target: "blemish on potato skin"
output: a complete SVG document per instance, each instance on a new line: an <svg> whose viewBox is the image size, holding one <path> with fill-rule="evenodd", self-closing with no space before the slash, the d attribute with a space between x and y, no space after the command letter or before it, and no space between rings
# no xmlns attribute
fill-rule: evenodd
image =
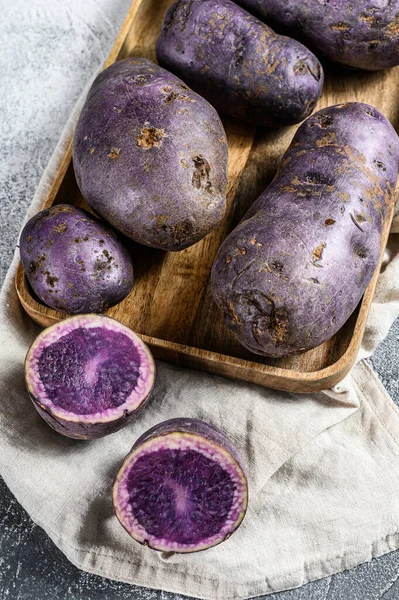
<svg viewBox="0 0 399 600"><path fill-rule="evenodd" d="M271 265L275 271L279 272L277 273L282 273L284 269L284 265L281 263L277 261L273 261L271 264Z"/></svg>
<svg viewBox="0 0 399 600"><path fill-rule="evenodd" d="M312 261L313 265L317 267L321 267L323 265L317 264L322 260L323 254L323 252L326 247L326 243L322 242L312 251Z"/></svg>
<svg viewBox="0 0 399 600"><path fill-rule="evenodd" d="M164 232L167 228L168 223L169 219L169 215L165 214L161 214L156 217L156 227L164 230Z"/></svg>
<svg viewBox="0 0 399 600"><path fill-rule="evenodd" d="M331 146L335 144L336 142L336 134L333 132L329 132L325 134L320 139L316 140L316 145L321 148Z"/></svg>
<svg viewBox="0 0 399 600"><path fill-rule="evenodd" d="M192 235L195 230L195 228L192 222L188 220L184 220L171 227L170 228L170 232L177 247L179 247L186 240Z"/></svg>
<svg viewBox="0 0 399 600"><path fill-rule="evenodd" d="M386 30L389 36L394 38L398 36L399 34L399 12L396 16L395 20L391 22L388 26Z"/></svg>
<svg viewBox="0 0 399 600"><path fill-rule="evenodd" d="M363 234L364 230L360 225L358 221L352 213L350 213L350 217L355 226L356 226Z"/></svg>
<svg viewBox="0 0 399 600"><path fill-rule="evenodd" d="M106 258L108 263L111 263L114 259L110 254L108 250L104 249L102 253Z"/></svg>
<svg viewBox="0 0 399 600"><path fill-rule="evenodd" d="M119 148L113 147L107 156L112 160L117 160L120 156L121 149Z"/></svg>
<svg viewBox="0 0 399 600"><path fill-rule="evenodd" d="M343 202L348 202L350 199L350 194L347 192L339 192L337 195L339 199Z"/></svg>
<svg viewBox="0 0 399 600"><path fill-rule="evenodd" d="M158 129L152 126L145 126L141 131L141 132L136 138L138 146L144 150L148 150L154 147L161 147L163 140L166 136L165 129Z"/></svg>
<svg viewBox="0 0 399 600"><path fill-rule="evenodd" d="M192 185L197 189L203 189L208 192L212 192L213 188L212 184L210 180L210 175L211 167L209 163L206 158L201 155L196 155L192 158L194 165L194 170L192 178Z"/></svg>
<svg viewBox="0 0 399 600"><path fill-rule="evenodd" d="M192 98L186 94L180 92L180 93L173 89L172 86L165 86L162 90L165 96L163 103L167 104L171 104L175 101L183 101L187 102L196 103L196 99Z"/></svg>
<svg viewBox="0 0 399 600"><path fill-rule="evenodd" d="M135 85L142 86L149 82L152 79L152 75L148 73L149 74L140 74L133 78L132 81Z"/></svg>
<svg viewBox="0 0 399 600"><path fill-rule="evenodd" d="M57 214L66 212L69 213L75 213L76 211L75 207L71 205L57 205L52 207L51 208L51 212L50 210L46 218L52 218Z"/></svg>
<svg viewBox="0 0 399 600"><path fill-rule="evenodd" d="M56 233L65 233L67 230L67 226L66 222L62 223L61 223L58 225L53 226L53 231Z"/></svg>
<svg viewBox="0 0 399 600"><path fill-rule="evenodd" d="M356 255L360 258L365 259L367 256L367 251L364 249L360 249L356 251Z"/></svg>
<svg viewBox="0 0 399 600"><path fill-rule="evenodd" d="M55 276L52 276L48 270L46 273L46 282L48 286L54 287L55 283L60 280L59 279L59 278Z"/></svg>
<svg viewBox="0 0 399 600"><path fill-rule="evenodd" d="M37 270L41 270L43 267L46 260L46 255L40 255L36 261L32 261L29 266L30 270L31 273L35 273Z"/></svg>
<svg viewBox="0 0 399 600"><path fill-rule="evenodd" d="M338 23L330 25L330 28L335 31L344 31L342 32L348 31L352 28L351 27L349 24L341 22Z"/></svg>
<svg viewBox="0 0 399 600"><path fill-rule="evenodd" d="M323 129L327 128L331 125L332 125L334 120L332 116L333 115L323 114L318 114L313 117L309 120L308 125L309 127L318 126ZM299 142L294 145L299 146Z"/></svg>

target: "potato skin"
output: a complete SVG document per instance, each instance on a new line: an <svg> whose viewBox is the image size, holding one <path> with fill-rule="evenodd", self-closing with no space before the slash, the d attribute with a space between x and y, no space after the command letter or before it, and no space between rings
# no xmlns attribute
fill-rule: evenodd
<svg viewBox="0 0 399 600"><path fill-rule="evenodd" d="M220 223L225 212L227 177L227 139L218 114L209 103L191 90L178 78L148 60L141 58L129 58L113 64L97 77L89 93L76 129L73 148L73 161L78 184L89 205L115 227L129 237L142 244L170 251L181 250L199 241Z"/></svg>
<svg viewBox="0 0 399 600"><path fill-rule="evenodd" d="M166 13L162 30L157 43L157 58L159 63L173 72L206 98L220 111L258 125L277 126L298 123L310 114L321 94L324 79L322 67L314 55L300 43L289 38L275 34L270 28L229 0L177 0Z"/></svg>
<svg viewBox="0 0 399 600"><path fill-rule="evenodd" d="M259 16L276 29L301 40L310 47L321 52L331 60L352 67L367 70L379 70L399 65L399 0L360 0L353 2L346 0L321 1L317 0L236 0L237 4Z"/></svg>
<svg viewBox="0 0 399 600"><path fill-rule="evenodd" d="M362 103L348 103L325 108L309 118L301 125L283 158L275 178L246 214L243 221L226 239L218 251L212 270L212 291L217 305L223 310L226 323L245 347L257 354L279 357L310 349L324 342L337 332L356 308L379 261L383 224L393 197L398 174L399 138L389 121L374 108Z"/></svg>
<svg viewBox="0 0 399 600"><path fill-rule="evenodd" d="M201 436L226 449L234 458L240 466L246 475L247 471L239 454L224 432L216 426L202 420L195 418L182 418L180 417L167 420L159 423L151 428L141 435L133 445L132 450L136 448L146 441L155 437L177 431L190 433Z"/></svg>
<svg viewBox="0 0 399 600"><path fill-rule="evenodd" d="M133 285L133 265L129 254L110 227L83 210L70 205L57 205L36 214L25 226L20 237L20 251L22 264L27 278L36 295L47 305L59 311L70 314L99 313L126 298Z"/></svg>

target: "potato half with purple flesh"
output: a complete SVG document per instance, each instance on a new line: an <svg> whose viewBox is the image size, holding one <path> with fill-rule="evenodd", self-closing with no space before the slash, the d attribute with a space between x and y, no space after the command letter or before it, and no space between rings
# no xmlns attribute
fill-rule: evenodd
<svg viewBox="0 0 399 600"><path fill-rule="evenodd" d="M154 384L155 366L151 353L139 336L117 321L107 317L93 314L75 316L62 321L44 330L35 340L28 351L25 363L25 376L27 389L35 408L47 423L58 432L68 437L79 439L93 439L115 432L136 416L146 403Z"/></svg>
<svg viewBox="0 0 399 600"><path fill-rule="evenodd" d="M124 299L132 289L134 279L132 261L129 253L112 229L108 225L87 212L72 205L62 204L53 206L38 213L28 221L21 234L20 243L20 255L25 274L34 292L47 306L68 314L100 313Z"/></svg>
<svg viewBox="0 0 399 600"><path fill-rule="evenodd" d="M114 508L121 524L136 541L153 549L166 552L189 553L207 549L224 541L239 527L245 515L248 499L248 483L239 456L226 437L219 429L201 420L180 418L163 422L152 428L138 439L118 472L113 489Z"/></svg>
<svg viewBox="0 0 399 600"><path fill-rule="evenodd" d="M276 127L300 122L311 113L322 92L324 77L321 65L316 57L302 44L290 38L276 34L272 29L229 0L178 0L167 11L157 45L157 58L159 63L180 77L196 91L209 100L219 111L256 124Z"/></svg>
<svg viewBox="0 0 399 600"><path fill-rule="evenodd" d="M128 58L115 63L98 75L89 92L76 128L73 146L73 161L77 182L89 205L119 231L141 244L169 251L179 251L199 241L219 225L225 213L227 178L227 138L220 119L215 109L203 98L194 92L182 81L164 69L144 58Z"/></svg>
<svg viewBox="0 0 399 600"><path fill-rule="evenodd" d="M367 287L380 259L382 232L386 217L393 202L399 163L399 138L389 121L373 107L360 103L347 103L326 108L316 113L301 125L283 158L274 180L247 212L242 223L228 236L219 249L212 269L211 280L214 299L223 312L226 324L245 347L256 354L279 357L311 349L332 337L353 313Z"/></svg>

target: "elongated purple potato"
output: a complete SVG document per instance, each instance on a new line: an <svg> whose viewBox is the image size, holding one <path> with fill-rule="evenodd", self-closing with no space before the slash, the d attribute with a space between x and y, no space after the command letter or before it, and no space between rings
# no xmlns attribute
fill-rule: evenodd
<svg viewBox="0 0 399 600"><path fill-rule="evenodd" d="M129 534L137 541L156 550L185 553L204 550L224 541L239 527L245 515L248 499L248 488L246 476L238 454L223 432L212 425L197 419L177 418L160 423L142 435L136 442L118 472L113 489L113 500L117 517Z"/></svg>
<svg viewBox="0 0 399 600"><path fill-rule="evenodd" d="M54 206L38 213L27 223L22 232L20 242L20 252L22 264L27 278L36 295L47 305L59 311L71 314L79 314L91 312L102 312L125 298L133 287L133 267L130 255L109 226L85 211L70 205L63 204Z"/></svg>
<svg viewBox="0 0 399 600"><path fill-rule="evenodd" d="M162 249L174 251L181 250L197 242L219 225L225 213L227 176L227 140L220 118L215 110L208 102L188 88L180 79L148 60L141 58L129 58L113 64L97 77L90 90L76 129L73 148L73 159L77 183L90 206L121 232L140 243Z"/></svg>
<svg viewBox="0 0 399 600"><path fill-rule="evenodd" d="M229 0L178 0L167 11L157 45L157 58L159 63L173 72L206 98L220 111L256 124L277 126L298 123L310 114L321 94L324 78L320 63L310 51L297 41L276 34L267 26Z"/></svg>
<svg viewBox="0 0 399 600"><path fill-rule="evenodd" d="M399 154L399 138L389 121L373 107L360 103L348 103L322 109L301 125L284 157L274 180L253 205L242 222L226 239L218 251L212 270L212 289L215 301L223 311L226 323L245 347L257 354L277 357L292 354L318 346L337 332L356 308L372 276L380 257L382 228L393 197L398 174Z"/></svg>
<svg viewBox="0 0 399 600"><path fill-rule="evenodd" d="M155 367L151 353L139 337L128 328L115 320L101 315L80 315L66 319L44 330L31 345L25 361L25 376L27 389L35 408L50 427L65 436L78 439L93 439L115 432L129 422L144 406L154 385Z"/></svg>
<svg viewBox="0 0 399 600"><path fill-rule="evenodd" d="M368 70L377 70L392 67L399 64L399 0L357 0L353 2L345 0L235 0L238 4L262 18L269 24L276 29L302 41L310 47L320 51L331 60L356 68Z"/></svg>

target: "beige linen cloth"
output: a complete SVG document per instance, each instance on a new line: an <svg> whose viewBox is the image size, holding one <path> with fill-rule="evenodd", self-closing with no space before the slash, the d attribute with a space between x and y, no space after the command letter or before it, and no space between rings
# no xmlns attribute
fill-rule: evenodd
<svg viewBox="0 0 399 600"><path fill-rule="evenodd" d="M18 257L16 253L3 287L0 300L0 472L20 503L74 564L80 568L113 579L213 600L242 599L299 586L305 583L355 566L399 547L399 412L366 361L359 362L345 381L333 390L313 395L288 394L158 363L157 383L150 403L140 418L121 431L103 439L89 442L70 440L55 433L41 419L31 404L24 387L24 359L29 345L39 330L25 314L18 301L13 283ZM164 555L140 546L122 529L113 513L111 490L116 470L138 436L148 428L163 420L179 416L199 417L223 428L242 454L249 471L250 497L248 513L241 527L229 540L215 548L193 555ZM393 233L369 319L361 353L362 358L370 354L387 333L390 326L399 313L399 235ZM37 212L48 190L70 137L79 109L78 105L42 179L27 218ZM399 232L399 218L394 226Z"/></svg>

